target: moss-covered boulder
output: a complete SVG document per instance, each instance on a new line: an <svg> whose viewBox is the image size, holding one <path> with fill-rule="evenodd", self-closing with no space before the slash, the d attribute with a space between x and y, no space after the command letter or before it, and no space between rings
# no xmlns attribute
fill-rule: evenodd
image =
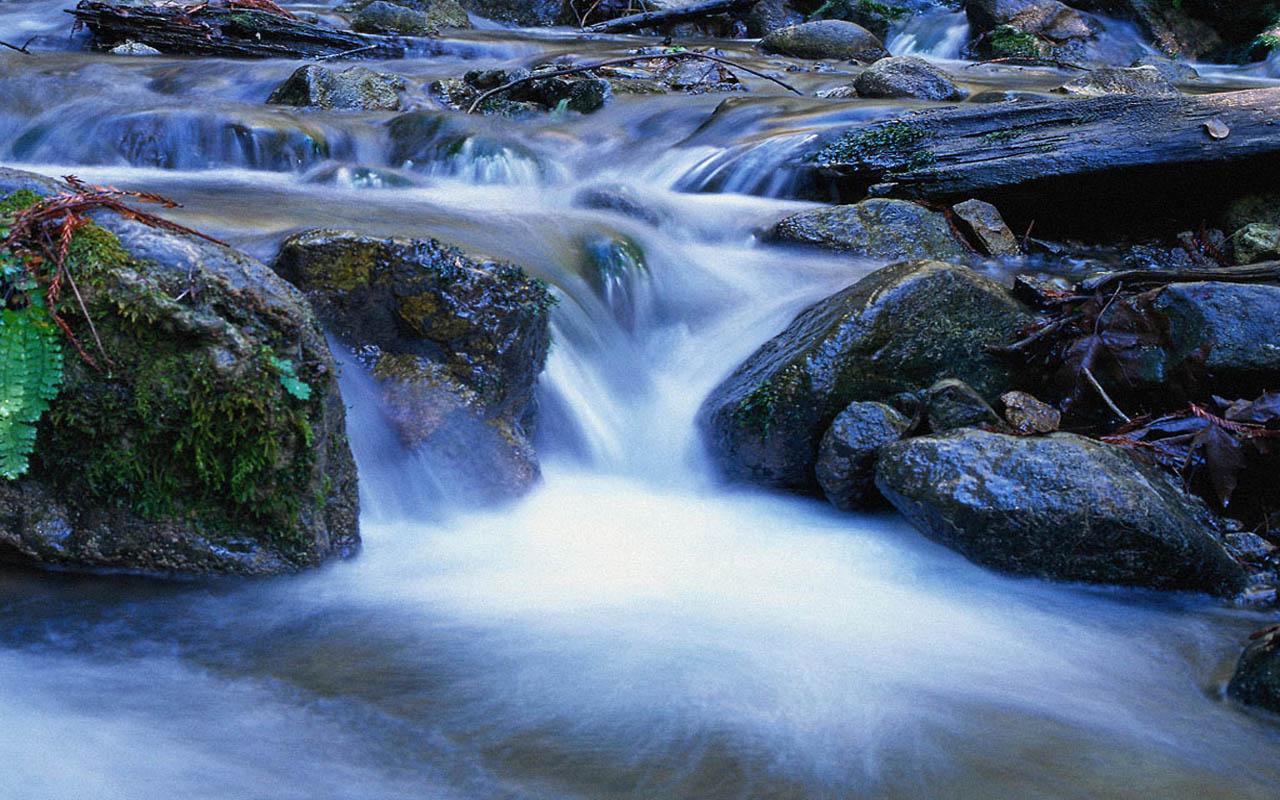
<svg viewBox="0 0 1280 800"><path fill-rule="evenodd" d="M729 477L763 484L807 491L815 489L814 466L819 440L837 414L855 400L882 401L904 392L918 392L947 377L961 378L989 400L997 397L1013 382L1009 368L983 349L989 344L1007 343L1016 331L1031 322L1031 315L998 284L966 268L934 261L900 263L881 269L805 310L780 334L766 343L711 393L699 413L709 450Z"/></svg>
<svg viewBox="0 0 1280 800"><path fill-rule="evenodd" d="M824 59L853 60L870 63L889 55L882 42L873 33L854 23L842 20L819 20L791 26L772 31L761 40L760 47L764 52L807 59Z"/></svg>
<svg viewBox="0 0 1280 800"><path fill-rule="evenodd" d="M534 415L533 392L549 348L549 311L553 303L548 287L516 266L473 257L436 240L384 239L347 231L315 230L295 235L285 242L274 266L279 273L307 294L324 323L379 379L386 417L408 447L423 448L457 471L470 497L496 499L522 494L538 477L538 465L528 438Z"/></svg>
<svg viewBox="0 0 1280 800"><path fill-rule="evenodd" d="M298 68L268 96L267 104L282 105L332 110L396 111L402 106L400 94L405 88L405 81L397 75L376 72L365 67L355 66L338 72L318 65L309 65Z"/></svg>
<svg viewBox="0 0 1280 800"><path fill-rule="evenodd" d="M776 224L765 237L769 241L819 246L869 258L889 260L932 258L937 259L961 259L969 252L943 214L905 200L873 198L855 204L824 207L800 212L785 218Z"/></svg>
<svg viewBox="0 0 1280 800"><path fill-rule="evenodd" d="M880 451L875 481L882 494L924 535L958 552L975 563L1005 572L1061 580L1208 592L1226 596L1242 590L1246 579L1243 568L1230 557L1214 533L1205 508L1174 485L1164 473L1121 448L1070 434L1026 437L968 429L892 443Z"/></svg>
<svg viewBox="0 0 1280 800"><path fill-rule="evenodd" d="M0 554L62 568L105 568L156 573L277 573L315 565L327 557L352 552L358 544L356 475L345 433L344 410L327 341L304 297L262 264L235 251L192 236L167 232L100 211L92 225L75 232L68 263L84 305L63 298L59 311L94 365L64 341L60 390L40 420L29 472L15 479L0 479ZM28 174L0 168L0 193L11 205L28 204L36 197L15 192L57 193L68 187Z"/></svg>

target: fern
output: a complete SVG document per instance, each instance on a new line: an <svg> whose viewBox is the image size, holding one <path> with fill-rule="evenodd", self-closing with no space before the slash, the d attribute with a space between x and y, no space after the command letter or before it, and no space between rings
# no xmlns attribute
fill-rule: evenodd
<svg viewBox="0 0 1280 800"><path fill-rule="evenodd" d="M47 309L39 302L41 298L36 294L25 308L0 310L0 476L13 480L27 472L36 437L36 424L58 392L62 381L62 355L60 335Z"/></svg>

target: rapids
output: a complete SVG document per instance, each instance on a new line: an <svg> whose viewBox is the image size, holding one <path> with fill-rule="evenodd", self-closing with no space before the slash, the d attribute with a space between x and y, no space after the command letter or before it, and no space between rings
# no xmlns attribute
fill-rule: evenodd
<svg viewBox="0 0 1280 800"><path fill-rule="evenodd" d="M796 147L824 127L892 112L892 105L801 100L751 78L749 94L623 98L594 115L519 122L451 116L427 139L393 142L386 114L316 113L263 107L262 100L296 63L111 57L77 51L57 3L18 0L0 5L0 39L37 37L32 56L0 51L0 163L167 195L185 204L174 216L269 261L283 237L304 227L341 226L394 235L433 235L519 263L557 288L553 351L539 390L544 483L527 499L499 509L467 509L450 477L425 457L400 451L358 366L347 360L342 379L361 482L363 554L310 574L278 579L165 582L127 577L0 572L0 797L7 798L766 798L1274 798L1280 782L1280 735L1273 726L1224 703L1221 692L1243 639L1261 618L1199 597L1056 585L996 576L925 540L892 515L843 515L819 502L720 486L702 455L692 419L716 382L805 306L880 265L760 245L756 231L810 201L786 162ZM486 29L441 41L440 54L386 65L416 79L452 76L471 68L620 53L636 39L578 41L559 34ZM591 242L622 237L642 249L646 266L599 293L583 276ZM914 20L889 38L895 51L958 59L962 17ZM576 205L581 188L625 182L657 213L647 222ZM1054 75L954 65L972 89L1046 88ZM1270 81L1265 68L1213 70L1218 86ZM841 83L839 73L790 73L786 78L809 93ZM733 58L760 62L745 43L720 43Z"/></svg>

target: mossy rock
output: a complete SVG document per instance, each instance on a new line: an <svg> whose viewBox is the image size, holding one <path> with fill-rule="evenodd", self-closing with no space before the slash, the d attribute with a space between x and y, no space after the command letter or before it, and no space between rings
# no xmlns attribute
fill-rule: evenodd
<svg viewBox="0 0 1280 800"><path fill-rule="evenodd" d="M358 65L338 72L318 65L308 65L299 68L277 87L267 99L268 104L335 110L393 111L400 109L400 92L405 89L405 82L400 76L377 72Z"/></svg>
<svg viewBox="0 0 1280 800"><path fill-rule="evenodd" d="M856 256L889 260L930 258L943 259L962 259L969 253L965 245L954 232L945 215L906 200L872 198L856 204L825 207L796 213L778 222L766 237L771 241L810 245L846 252Z"/></svg>
<svg viewBox="0 0 1280 800"><path fill-rule="evenodd" d="M815 490L814 463L819 439L837 414L854 401L884 401L902 392L918 392L945 378L961 379L992 401L1014 381L1009 368L985 350L988 345L1009 342L1033 317L998 284L967 268L935 261L915 261L885 267L803 311L784 331L762 346L712 392L699 413L709 449L728 477L802 491Z"/></svg>
<svg viewBox="0 0 1280 800"><path fill-rule="evenodd" d="M0 483L0 549L27 560L70 568L110 568L153 573L276 573L315 565L329 556L353 552L358 543L356 475L345 433L344 409L336 384L334 363L317 320L302 295L261 264L231 249L193 237L165 232L105 212L76 234L70 261L88 317L73 303L60 309L80 344L97 356L96 368L67 349L62 389L40 422L29 475ZM0 196L25 188L45 194L66 190L62 185L25 173L0 168Z"/></svg>
<svg viewBox="0 0 1280 800"><path fill-rule="evenodd" d="M549 348L549 313L554 301L546 285L514 265L473 257L438 240L384 239L348 231L312 230L287 239L274 266L279 273L307 293L323 322L344 344L356 351L381 383L385 416L408 448L426 448L475 485L474 497L512 497L528 488L538 477L537 463L528 439L534 411L533 392ZM476 471L477 462L490 466Z"/></svg>

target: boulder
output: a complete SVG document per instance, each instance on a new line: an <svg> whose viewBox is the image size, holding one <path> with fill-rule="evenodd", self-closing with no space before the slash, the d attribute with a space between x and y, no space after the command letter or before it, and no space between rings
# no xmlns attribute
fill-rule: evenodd
<svg viewBox="0 0 1280 800"><path fill-rule="evenodd" d="M888 36L890 29L894 24L915 13L925 13L937 10L937 4L930 0L826 0L822 2L805 4L817 6L810 17L816 19L841 19L859 24L883 39Z"/></svg>
<svg viewBox="0 0 1280 800"><path fill-rule="evenodd" d="M889 55L882 43L875 35L855 23L839 20L820 20L791 26L773 31L764 37L760 44L761 49L767 53L810 59L826 59L851 60L870 63Z"/></svg>
<svg viewBox="0 0 1280 800"><path fill-rule="evenodd" d="M313 230L295 235L285 242L273 267L307 294L328 329L360 358L380 382L387 418L407 447L421 448L454 470L466 495L482 502L512 497L528 489L538 478L537 462L528 439L534 416L533 391L549 347L548 317L553 301L547 287L516 266L473 257L436 240L382 239L347 231Z"/></svg>
<svg viewBox="0 0 1280 800"><path fill-rule="evenodd" d="M966 4L966 12L975 31L981 34L975 44L975 49L984 56L995 58L1058 58L1091 55L1083 52L1084 46L1095 39L1097 31L1094 23L1078 11L1056 0L970 0Z"/></svg>
<svg viewBox="0 0 1280 800"><path fill-rule="evenodd" d="M965 231L984 253L991 256L1016 256L1021 254L1021 247L995 206L980 200L972 199L952 206L952 211L960 228Z"/></svg>
<svg viewBox="0 0 1280 800"><path fill-rule="evenodd" d="M838 413L857 400L882 400L903 392L917 392L947 377L962 378L987 398L995 398L1008 388L1013 379L1008 367L985 351L985 346L1004 342L1033 319L999 284L966 268L934 261L903 262L875 271L858 282L804 310L784 331L761 347L710 393L698 416L709 450L728 477L809 492L815 488L813 468L819 440Z"/></svg>
<svg viewBox="0 0 1280 800"><path fill-rule="evenodd" d="M1280 714L1280 626L1272 626L1251 642L1243 652L1227 688L1227 695L1237 702L1262 708Z"/></svg>
<svg viewBox="0 0 1280 800"><path fill-rule="evenodd" d="M1156 66L1139 66L1135 67L1105 67L1091 71L1060 86L1055 91L1065 94L1086 97L1094 97L1111 94L1125 94L1152 97L1175 96L1180 93Z"/></svg>
<svg viewBox="0 0 1280 800"><path fill-rule="evenodd" d="M62 343L61 387L40 420L27 474L0 481L0 555L64 569L110 569L158 574L201 573L269 574L315 566L328 557L353 553L358 546L356 473L346 438L344 408L325 335L304 296L262 264L234 250L191 235L169 232L101 210L73 236L68 262L89 318L73 303L62 314L96 366ZM0 195L11 207L30 204L36 195L67 191L67 186L26 173L0 168Z"/></svg>
<svg viewBox="0 0 1280 800"><path fill-rule="evenodd" d="M909 98L938 101L962 99L968 94L956 86L947 73L925 60L914 56L897 56L880 59L862 72L855 80L854 86L859 96L871 98Z"/></svg>
<svg viewBox="0 0 1280 800"><path fill-rule="evenodd" d="M836 416L819 444L815 472L818 483L827 499L838 509L848 511L871 508L884 502L874 485L875 460L880 448L901 438L911 426L911 421L890 406L874 402L854 402Z"/></svg>
<svg viewBox="0 0 1280 800"><path fill-rule="evenodd" d="M425 12L381 0L376 0L360 10L352 21L352 29L358 32L383 35L394 34L413 36L428 36L437 34L439 30Z"/></svg>
<svg viewBox="0 0 1280 800"><path fill-rule="evenodd" d="M365 67L357 66L337 72L322 66L308 65L297 69L270 94L268 104L335 110L396 111L401 107L400 93L405 87L405 81L397 75L376 72Z"/></svg>
<svg viewBox="0 0 1280 800"><path fill-rule="evenodd" d="M1236 231L1231 237L1232 246L1237 263L1247 264L1280 259L1280 225L1261 223L1250 223Z"/></svg>
<svg viewBox="0 0 1280 800"><path fill-rule="evenodd" d="M855 204L825 207L799 212L778 222L765 237L768 241L812 245L845 252L862 257L891 260L928 258L959 259L969 254L963 242L958 238L943 214L905 200L873 198Z"/></svg>
<svg viewBox="0 0 1280 800"><path fill-rule="evenodd" d="M977 564L1008 573L1060 580L1197 591L1229 596L1243 589L1246 575L1213 534L1207 510L1175 486L1165 474L1120 448L1071 434L1025 437L967 429L890 444L882 450L877 464L876 484L884 496L925 536L955 550Z"/></svg>
<svg viewBox="0 0 1280 800"><path fill-rule="evenodd" d="M787 0L760 0L750 8L744 19L748 34L759 39L779 29L805 22L805 15L793 8Z"/></svg>

